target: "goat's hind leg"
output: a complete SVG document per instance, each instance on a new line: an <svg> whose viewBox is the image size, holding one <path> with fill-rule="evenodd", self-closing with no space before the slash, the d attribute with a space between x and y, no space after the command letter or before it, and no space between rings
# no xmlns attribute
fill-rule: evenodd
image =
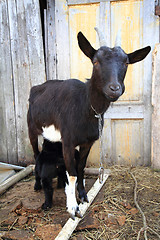
<svg viewBox="0 0 160 240"><path fill-rule="evenodd" d="M45 177L43 178L42 179L42 183L45 195L45 201L42 206L42 209L47 210L47 209L52 207L53 190L52 185L52 179L50 178Z"/></svg>
<svg viewBox="0 0 160 240"><path fill-rule="evenodd" d="M38 156L40 152L39 153L38 144L38 135L36 131L35 130L35 134L32 130L33 129L29 129L29 133L30 143L31 143L34 154L34 156L35 160Z"/></svg>
<svg viewBox="0 0 160 240"><path fill-rule="evenodd" d="M41 179L37 171L36 170L35 168L35 181L34 190L37 191L42 189L41 180Z"/></svg>
<svg viewBox="0 0 160 240"><path fill-rule="evenodd" d="M41 157L40 154L39 155L36 159L35 172L35 181L34 190L37 191L42 189L41 180L40 173L41 169L40 158Z"/></svg>
<svg viewBox="0 0 160 240"><path fill-rule="evenodd" d="M40 152L39 153L38 144L38 133L34 123L31 116L30 110L29 110L27 115L28 131L30 142L31 143L34 154L34 156L35 160L38 156Z"/></svg>

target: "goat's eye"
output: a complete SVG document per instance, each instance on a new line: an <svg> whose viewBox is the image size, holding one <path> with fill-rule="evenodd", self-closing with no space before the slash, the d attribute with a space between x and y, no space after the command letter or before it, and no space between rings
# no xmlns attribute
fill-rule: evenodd
<svg viewBox="0 0 160 240"><path fill-rule="evenodd" d="M97 61L93 62L94 67L95 66L99 64L98 63L100 62Z"/></svg>

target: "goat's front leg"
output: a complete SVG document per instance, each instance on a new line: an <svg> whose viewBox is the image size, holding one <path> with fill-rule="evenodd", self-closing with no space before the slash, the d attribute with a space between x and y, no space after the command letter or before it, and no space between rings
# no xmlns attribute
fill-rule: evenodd
<svg viewBox="0 0 160 240"><path fill-rule="evenodd" d="M88 199L85 189L84 184L84 169L86 164L87 158L89 154L91 147L94 144L93 143L87 144L80 146L80 157L79 162L75 163L78 165L76 166L78 177L77 181L78 181L77 189L79 193L79 198L83 204L84 200L85 202L89 202Z"/></svg>
<svg viewBox="0 0 160 240"><path fill-rule="evenodd" d="M63 154L66 167L67 172L68 184L66 184L65 191L67 199L67 210L69 213L72 219L75 219L75 216L82 217L80 213L78 204L77 203L75 189L76 189L77 175L74 156L75 152L74 146L72 147L69 145L67 145L67 146L63 144Z"/></svg>

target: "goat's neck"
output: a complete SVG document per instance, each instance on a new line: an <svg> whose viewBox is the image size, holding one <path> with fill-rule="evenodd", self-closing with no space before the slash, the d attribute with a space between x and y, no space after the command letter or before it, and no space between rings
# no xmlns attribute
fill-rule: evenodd
<svg viewBox="0 0 160 240"><path fill-rule="evenodd" d="M91 78L89 82L89 93L90 103L91 105L98 114L104 114L104 113L108 108L110 104L110 103L106 98L102 92L98 89L92 78Z"/></svg>

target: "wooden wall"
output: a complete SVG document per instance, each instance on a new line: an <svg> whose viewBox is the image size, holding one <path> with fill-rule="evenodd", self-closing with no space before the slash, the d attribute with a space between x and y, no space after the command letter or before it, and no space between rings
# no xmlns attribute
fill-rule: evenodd
<svg viewBox="0 0 160 240"><path fill-rule="evenodd" d="M0 2L0 161L17 164L24 163L32 158L32 153L29 142L27 127L27 118L26 120L28 105L28 100L30 88L34 85L41 83L45 81L45 76L44 57L42 40L41 25L39 6L39 0L4 0Z"/></svg>
<svg viewBox="0 0 160 240"><path fill-rule="evenodd" d="M151 157L152 167L156 169L160 169L160 44L156 44L153 54L153 70L152 75L153 73L152 80L153 78L152 87L152 105L153 109L152 114L152 153Z"/></svg>

